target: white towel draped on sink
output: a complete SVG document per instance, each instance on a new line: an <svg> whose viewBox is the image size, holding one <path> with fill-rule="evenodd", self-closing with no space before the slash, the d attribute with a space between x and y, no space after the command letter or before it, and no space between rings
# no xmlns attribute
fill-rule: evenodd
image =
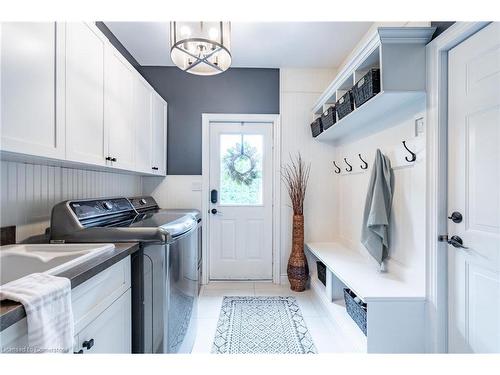
<svg viewBox="0 0 500 375"><path fill-rule="evenodd" d="M0 286L0 300L9 299L23 304L27 316L28 338L28 353L63 353L72 352L73 347L74 325L71 301L71 285L69 279L41 273L35 273Z"/></svg>

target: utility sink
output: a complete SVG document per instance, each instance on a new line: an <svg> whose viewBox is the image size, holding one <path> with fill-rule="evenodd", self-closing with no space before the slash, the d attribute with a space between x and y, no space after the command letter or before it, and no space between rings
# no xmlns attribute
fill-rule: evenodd
<svg viewBox="0 0 500 375"><path fill-rule="evenodd" d="M47 273L52 275L56 275L75 266L111 250L115 247L113 244L31 244L21 245L8 245L0 247L0 285L7 283L33 273Z"/></svg>

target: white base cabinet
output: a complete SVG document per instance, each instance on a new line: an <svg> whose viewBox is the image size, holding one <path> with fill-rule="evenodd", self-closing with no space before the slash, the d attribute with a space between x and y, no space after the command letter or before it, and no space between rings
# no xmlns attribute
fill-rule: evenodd
<svg viewBox="0 0 500 375"><path fill-rule="evenodd" d="M131 353L131 300L130 257L127 257L72 290L72 303L75 326L74 353L82 354L93 353ZM28 347L27 322L25 318L4 330L0 334L0 352L6 353L13 352L22 352Z"/></svg>
<svg viewBox="0 0 500 375"><path fill-rule="evenodd" d="M87 326L80 331L75 337L75 352L83 354L90 353L131 353L131 290L129 289L109 307Z"/></svg>
<svg viewBox="0 0 500 375"><path fill-rule="evenodd" d="M0 23L1 51L1 105L0 109L1 119L0 151L3 159L52 164L93 169L109 168L149 175L166 175L167 104L117 50L93 23L78 22L74 23Z"/></svg>

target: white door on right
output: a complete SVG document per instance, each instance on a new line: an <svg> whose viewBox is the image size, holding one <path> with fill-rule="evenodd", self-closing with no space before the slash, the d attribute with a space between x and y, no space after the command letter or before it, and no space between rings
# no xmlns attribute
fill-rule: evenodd
<svg viewBox="0 0 500 375"><path fill-rule="evenodd" d="M479 353L500 352L500 23L492 23L453 49L449 53L449 70L448 161L449 165L448 180L448 208L449 218L448 233L453 243L448 248L449 352L475 352Z"/></svg>

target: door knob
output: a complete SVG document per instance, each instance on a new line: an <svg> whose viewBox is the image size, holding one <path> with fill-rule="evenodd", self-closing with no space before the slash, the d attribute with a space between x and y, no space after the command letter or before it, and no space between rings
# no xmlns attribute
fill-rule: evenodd
<svg viewBox="0 0 500 375"><path fill-rule="evenodd" d="M91 349L94 345L94 340L93 338L91 339L83 342L82 347L86 348L87 350Z"/></svg>
<svg viewBox="0 0 500 375"><path fill-rule="evenodd" d="M461 237L454 235L447 241L448 243L449 244L456 248L467 249L469 248L464 246L463 245L463 241L461 238Z"/></svg>
<svg viewBox="0 0 500 375"><path fill-rule="evenodd" d="M222 215L222 212L219 211L215 208L211 209L210 212L214 215Z"/></svg>
<svg viewBox="0 0 500 375"><path fill-rule="evenodd" d="M455 223L461 223L463 219L462 213L455 211L447 218L453 221Z"/></svg>

